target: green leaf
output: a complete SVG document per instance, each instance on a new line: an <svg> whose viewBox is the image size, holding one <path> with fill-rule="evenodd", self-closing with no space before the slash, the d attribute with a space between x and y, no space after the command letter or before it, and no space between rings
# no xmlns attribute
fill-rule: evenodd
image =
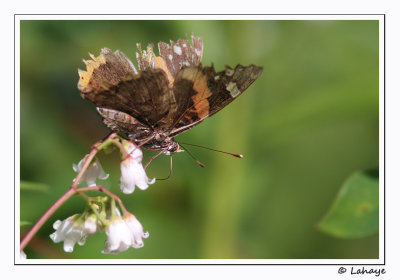
<svg viewBox="0 0 400 280"><path fill-rule="evenodd" d="M379 183L378 172L374 170L375 171L359 172L355 173L346 180L338 194L335 201L326 215L318 225L319 230L339 238L358 238L370 235L377 232L379 223Z"/></svg>
<svg viewBox="0 0 400 280"><path fill-rule="evenodd" d="M48 185L42 183L23 181L21 181L20 184L20 188L21 190L36 191L46 192L50 189Z"/></svg>
<svg viewBox="0 0 400 280"><path fill-rule="evenodd" d="M26 226L32 224L31 222L25 221L20 221L20 227Z"/></svg>

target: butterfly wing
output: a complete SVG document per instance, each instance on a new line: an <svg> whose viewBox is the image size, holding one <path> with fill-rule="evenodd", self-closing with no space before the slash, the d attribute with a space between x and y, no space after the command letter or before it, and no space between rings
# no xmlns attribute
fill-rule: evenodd
<svg viewBox="0 0 400 280"><path fill-rule="evenodd" d="M202 66L181 69L175 78L174 87L174 93L177 104L177 114L174 119L174 123L170 128L170 136L173 137L191 128L216 113L239 96L244 91L261 75L263 68L254 65L246 66L238 65L233 69L227 66L224 71L216 73L214 67L200 67Z"/></svg>
<svg viewBox="0 0 400 280"><path fill-rule="evenodd" d="M141 44L137 44L139 52L136 54L139 70L143 71L150 69L161 69L166 73L171 87L173 86L176 74L184 67L195 67L201 64L203 49L202 38L191 36L191 44L189 40L179 39L176 42L172 41L168 44L164 42L159 42L158 45L160 56L156 56L153 50L153 44L149 44L145 51L141 49Z"/></svg>
<svg viewBox="0 0 400 280"><path fill-rule="evenodd" d="M168 44L163 42L159 42L158 46L159 52L161 56L165 62L167 70L173 77L184 67L194 67L200 65L202 57L203 51L203 43L201 38L191 35L191 43L189 43L189 40L180 39L176 42L172 41Z"/></svg>
<svg viewBox="0 0 400 280"><path fill-rule="evenodd" d="M86 61L87 71L79 70L80 80L77 87L81 90L82 97L89 100L94 103L97 107L119 111L130 115L142 123L152 128L162 127L170 125L170 114L174 114L176 110L176 105L175 98L166 74L162 69L150 68L137 72L130 61L119 51L113 52L108 49L103 49L99 57L92 57L92 61Z"/></svg>
<svg viewBox="0 0 400 280"><path fill-rule="evenodd" d="M118 133L121 132L127 134L129 138L134 139L139 141L148 138L152 133L151 129L146 125L145 125L133 117L123 112L111 109L103 108L98 107L97 110L103 119L104 124L112 130Z"/></svg>
<svg viewBox="0 0 400 280"><path fill-rule="evenodd" d="M87 67L87 71L79 70L80 80L78 84L82 96L92 102L100 108L99 112L108 126L115 131L129 132L147 125L151 130L160 129L167 132L171 136L177 135L193 127L220 110L236 98L245 90L261 75L263 68L254 65L246 66L238 65L233 69L227 66L224 71L216 73L213 67L202 67L200 63L203 49L202 40L191 35L192 43L187 40L180 39L176 42L171 41L169 45L162 42L158 44L160 56L155 56L152 44L143 52L139 43L137 57L140 72L136 70L131 61L120 51L113 52L105 47L97 58L91 55L92 60L84 61ZM133 118L138 124L131 120L120 122L115 116L128 120L125 114Z"/></svg>

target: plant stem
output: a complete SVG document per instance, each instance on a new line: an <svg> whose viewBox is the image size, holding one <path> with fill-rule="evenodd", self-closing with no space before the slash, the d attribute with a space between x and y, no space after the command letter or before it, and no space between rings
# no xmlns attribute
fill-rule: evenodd
<svg viewBox="0 0 400 280"><path fill-rule="evenodd" d="M27 234L22 241L20 245L20 251L22 251L37 232L42 226L49 218L62 204L76 193L76 189L75 189L71 187L68 191L64 194L49 208Z"/></svg>
<svg viewBox="0 0 400 280"><path fill-rule="evenodd" d="M81 169L78 173L74 181L69 190L58 199L43 215L31 229L28 233L24 238L20 244L20 251L22 251L38 231L54 212L64 203L78 191L77 187L84 173L90 164L92 160L99 150L108 145L109 141L113 141L114 138L119 136L115 133L111 133L109 136L93 145L90 153L85 156L85 161Z"/></svg>
<svg viewBox="0 0 400 280"><path fill-rule="evenodd" d="M115 142L114 138L119 136L115 133L111 133L106 139L99 141L95 144L93 145L91 150L89 154L85 156L85 161L81 169L77 175L72 186L70 187L76 189L82 176L90 164L92 160L99 150L110 144L110 141L115 144Z"/></svg>
<svg viewBox="0 0 400 280"><path fill-rule="evenodd" d="M87 155L85 157L85 161L81 169L78 173L75 179L73 184L72 184L71 188L76 189L78 184L80 183L80 180L86 170L94 157L98 151L98 146L96 143L92 148L91 152Z"/></svg>
<svg viewBox="0 0 400 280"><path fill-rule="evenodd" d="M110 191L106 188L102 186L92 186L94 187L90 187L80 188L75 191L79 192L94 191L99 191L103 192L112 198L117 201L120 206L122 211L123 211L123 214L129 213L123 203L119 196L118 196Z"/></svg>
<svg viewBox="0 0 400 280"><path fill-rule="evenodd" d="M77 189L77 193L85 199L88 205L88 206L93 212L96 216L99 221L104 225L106 224L106 223L103 217L99 214L98 209L95 208L92 202L90 197L83 192L78 190Z"/></svg>
<svg viewBox="0 0 400 280"><path fill-rule="evenodd" d="M121 156L122 160L121 161L128 157L129 155L128 153L121 143L121 142L118 141L114 139L110 140L119 148L122 154L122 158Z"/></svg>

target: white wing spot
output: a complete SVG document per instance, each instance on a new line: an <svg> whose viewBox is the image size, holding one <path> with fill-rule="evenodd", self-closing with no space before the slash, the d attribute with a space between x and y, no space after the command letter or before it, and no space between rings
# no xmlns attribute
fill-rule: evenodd
<svg viewBox="0 0 400 280"><path fill-rule="evenodd" d="M236 83L232 82L231 82L227 85L226 89L231 93L229 94L233 97L235 97L240 94L240 92L238 88L237 87Z"/></svg>
<svg viewBox="0 0 400 280"><path fill-rule="evenodd" d="M225 72L227 76L232 76L234 74L234 70L232 69L226 69Z"/></svg>
<svg viewBox="0 0 400 280"><path fill-rule="evenodd" d="M179 55L183 54L182 53L182 51L181 47L175 45L174 48L174 52Z"/></svg>
<svg viewBox="0 0 400 280"><path fill-rule="evenodd" d="M219 80L220 76L216 76L215 75L214 80Z"/></svg>

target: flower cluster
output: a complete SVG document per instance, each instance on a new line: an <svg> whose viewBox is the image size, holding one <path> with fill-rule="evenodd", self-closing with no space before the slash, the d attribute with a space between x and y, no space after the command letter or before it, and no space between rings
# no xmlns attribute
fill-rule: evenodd
<svg viewBox="0 0 400 280"><path fill-rule="evenodd" d="M122 192L126 194L132 194L136 186L142 190L147 189L149 185L155 183L155 178L149 179L146 174L142 164L143 154L140 148L130 141L122 140L121 144L125 150L127 156L121 160L120 169L121 167L121 177L120 179L121 183L120 187ZM78 184L86 180L88 187L96 186L96 180L100 179L104 180L108 178L110 174L106 174L97 158L90 163L90 164L83 174ZM75 172L80 172L86 160L86 156L77 164L73 164L73 168Z"/></svg>
<svg viewBox="0 0 400 280"><path fill-rule="evenodd" d="M114 199L110 201L103 197L99 197L91 204L99 206L100 211L96 210L96 206L86 210L83 214L76 214L62 221L56 221L53 226L56 231L49 236L55 243L64 242L64 252L72 252L76 243L80 245L84 245L87 237L97 232L106 232L107 238L105 248L102 252L106 254L116 254L124 251L131 247L135 248L139 248L143 246L143 239L148 237L149 233L144 231L141 224L134 215L126 211L122 217L119 210L115 205Z"/></svg>
<svg viewBox="0 0 400 280"><path fill-rule="evenodd" d="M64 242L64 252L73 252L75 244L84 245L87 237L98 232L105 232L107 236L103 253L108 254L116 254L124 251L131 247L138 248L144 246L143 239L148 237L149 233L144 231L142 226L135 216L126 210L120 201L119 202L122 207L123 216L115 204L115 197L87 197L88 206L82 214L76 214L62 221L58 220L53 225L55 232L49 236L55 243ZM143 154L140 148L133 143L127 140L118 137L122 156L120 167L121 168L120 187L121 191L126 194L131 194L134 190L136 186L142 190L147 189L149 185L154 183L155 179L148 178L142 164ZM105 173L97 157L87 164L88 156L86 156L77 164L73 164L74 171L78 173L82 172L78 183L74 182L75 186L84 181L90 189L99 190L104 190L104 187L95 185L97 179L106 180L110 175Z"/></svg>

